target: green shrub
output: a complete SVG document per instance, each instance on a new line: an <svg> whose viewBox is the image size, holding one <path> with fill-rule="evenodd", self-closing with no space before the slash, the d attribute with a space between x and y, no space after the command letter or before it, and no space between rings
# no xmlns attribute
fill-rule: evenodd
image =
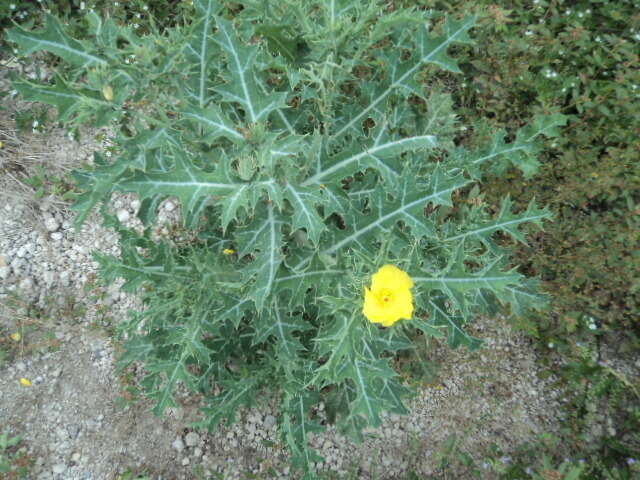
<svg viewBox="0 0 640 480"><path fill-rule="evenodd" d="M312 413L315 404L325 401L330 418L356 439L364 426L380 426L382 412L407 413L403 400L411 393L393 369L396 352L412 349L415 335L446 336L451 346L479 347L481 340L466 333L463 326L479 313L494 313L498 304L508 304L518 315L545 304L533 281L514 269L504 237L523 242L522 224L541 225L551 214L532 203L516 212L508 196L494 215L485 206L476 184L486 169L504 171L511 165L530 175L536 172L541 136L554 136L566 118L561 115L538 115L508 138L499 130L468 148L459 147L459 131L450 96L420 84L419 75L428 64L456 74L460 69L447 52L451 45L468 44L475 17L437 19L416 9L386 10L383 2L331 2L320 4L290 0L273 5L255 1L223 9L215 0L196 0L193 21L160 32L152 26L148 35L88 11L89 39L74 41L55 17L47 15L44 32L13 28L8 36L24 56L44 49L67 62L49 86L17 78L12 85L27 99L57 106L60 121L72 128L88 123L117 129L112 158L96 153L94 168L76 172L78 224L99 204L106 224L120 232L120 258L95 252L106 282L123 276L126 290L140 292L146 305L118 328L127 340L121 366L143 361L148 371L141 385L156 401L156 414L175 404L174 392L179 383L205 395L208 403L200 427L216 428L223 421L233 422L240 406L251 405L264 389L281 397L279 428L292 451L292 462L310 475L318 455L307 447L307 434L323 429ZM108 210L108 201L115 192L131 192L139 196L144 233L123 226ZM158 208L168 198L178 198L184 223L170 240L155 231ZM369 293L370 276L385 264L397 265L413 279L395 270L389 285L375 276ZM366 297L384 314L362 314ZM223 392L214 396L214 382Z"/></svg>
<svg viewBox="0 0 640 480"><path fill-rule="evenodd" d="M478 117L490 117L495 125L514 130L525 119L538 112L559 109L570 117L562 137L549 142L539 174L532 182L514 170L488 181L487 200L491 203L517 188L516 204L523 206L533 198L549 205L556 219L543 233L535 235L530 246L519 246L517 255L527 272L541 276L544 290L552 292L551 305L555 320L550 324L547 315L535 317L540 326L538 334L548 339L562 337L562 331L587 330L594 321L599 329L628 337L626 348L637 348L637 335L640 331L637 315L640 305L640 239L637 234L640 227L640 170L637 134L640 122L635 105L640 97L640 73L636 67L639 61L637 45L640 38L640 17L637 13L637 2L555 2L537 1L533 10L528 2L492 2L487 7L487 25L478 35L478 48L473 50L464 64L467 88L460 91L458 99L471 123Z"/></svg>
<svg viewBox="0 0 640 480"><path fill-rule="evenodd" d="M550 310L513 321L540 340L541 349L554 348L567 368L559 369L555 355L541 355L542 363L561 377L569 399L566 430L562 440L565 448L587 458L590 478L634 478L626 459L639 457L637 388L632 379L622 382L609 367L599 364L605 344L622 361L632 365L639 349L640 271L640 216L640 173L638 133L640 122L636 107L640 93L638 45L640 38L640 18L637 1L568 2L511 2L477 0L466 4L469 9L483 8L487 12L476 35L476 45L462 48L458 55L464 78L454 84L448 75L439 74L439 82L451 86L456 104L470 126L489 117L491 124L512 132L535 113L559 110L569 117L560 137L547 142L538 176L528 179L516 169L486 177L484 201L496 208L503 195L511 193L520 209L534 197L554 211L554 220L541 232L529 236L529 245L518 244L515 256L524 273L541 276L543 290L550 293ZM598 415L612 420L616 433L593 433ZM445 2L421 1L423 7L437 7L445 12L456 7ZM477 135L464 139L465 145L473 145L484 136L480 127Z"/></svg>

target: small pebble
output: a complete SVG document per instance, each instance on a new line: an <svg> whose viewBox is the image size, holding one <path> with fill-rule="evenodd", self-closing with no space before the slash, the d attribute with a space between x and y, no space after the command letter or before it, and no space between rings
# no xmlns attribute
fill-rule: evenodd
<svg viewBox="0 0 640 480"><path fill-rule="evenodd" d="M185 442L187 446L192 447L193 447L199 444L200 440L200 438L198 434L194 432L189 432L185 437Z"/></svg>
<svg viewBox="0 0 640 480"><path fill-rule="evenodd" d="M272 415L267 415L264 420L264 424L265 428L270 430L271 429L276 425L276 418Z"/></svg>
<svg viewBox="0 0 640 480"><path fill-rule="evenodd" d="M117 213L117 217L120 222L126 222L130 217L130 216L129 212L125 209L119 209Z"/></svg>
<svg viewBox="0 0 640 480"><path fill-rule="evenodd" d="M56 219L52 217L48 217L45 221L45 228L50 232L56 232L59 228L59 224L56 220Z"/></svg>
<svg viewBox="0 0 640 480"><path fill-rule="evenodd" d="M178 438L176 438L172 444L172 447L179 452L181 452L185 448L182 440L179 436Z"/></svg>

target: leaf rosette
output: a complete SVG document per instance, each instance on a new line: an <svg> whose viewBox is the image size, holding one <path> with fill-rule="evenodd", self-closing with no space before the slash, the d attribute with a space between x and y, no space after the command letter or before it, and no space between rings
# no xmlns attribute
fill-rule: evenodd
<svg viewBox="0 0 640 480"><path fill-rule="evenodd" d="M498 232L524 243L523 223L541 224L551 213L532 204L524 212L513 212L508 198L496 216L481 205L466 206L470 184L480 180L485 169L499 172L511 165L533 175L542 137L556 135L565 118L559 115L539 117L506 142L504 131L474 150L455 145L457 126L449 94L426 90L417 77L428 63L453 73L461 71L448 52L452 45L469 43L475 17L437 19L432 13L411 9L380 14L382 2L334 1L317 4L288 0L264 9L261 2L248 1L233 21L224 15L224 1L194 0L194 19L187 25L143 36L89 11L90 39L80 42L69 37L60 21L50 15L42 33L16 27L7 34L23 55L43 51L59 56L69 67L48 86L20 79L13 84L25 98L55 105L62 121L74 129L85 123L114 126L118 154L109 160L97 152L92 168L74 172L80 193L75 202L78 225L99 205L106 225L120 232L120 257L95 252L105 281L125 278L124 288L142 293L146 308L120 324L119 333L128 335L120 367L139 361L147 367L142 386L156 401L157 415L176 404L174 393L179 383L205 395L209 402L199 426L211 428L235 420L240 407L252 405L260 391L273 388L282 398L279 427L292 452L292 463L310 474L319 456L308 447L308 434L323 427L310 413L315 404L325 401L330 418L358 439L364 426L380 426L382 411L407 413L404 401L412 392L393 368L396 353L412 349L416 333L447 338L452 347L479 348L481 340L468 334L464 326L478 314L493 313L498 304L509 305L518 315L544 304L544 297L510 264L509 251L497 237ZM178 199L189 242L178 242L154 236L158 207L168 198ZM116 191L138 195L144 233L125 227L108 211L109 200Z"/></svg>

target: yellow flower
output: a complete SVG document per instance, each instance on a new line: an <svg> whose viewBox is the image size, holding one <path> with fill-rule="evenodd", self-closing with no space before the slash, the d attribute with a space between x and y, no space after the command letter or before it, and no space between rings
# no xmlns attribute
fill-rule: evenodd
<svg viewBox="0 0 640 480"><path fill-rule="evenodd" d="M411 319L413 312L413 296L410 290L413 286L413 280L406 272L392 265L383 265L372 277L371 289L365 287L365 295L363 313L372 323L380 323L384 326L390 326L401 319Z"/></svg>
<svg viewBox="0 0 640 480"><path fill-rule="evenodd" d="M25 378L20 378L20 382L23 386L28 387L32 385L31 381Z"/></svg>
<svg viewBox="0 0 640 480"><path fill-rule="evenodd" d="M20 341L21 339L21 334L18 332L17 332L10 335L10 338L16 342Z"/></svg>
<svg viewBox="0 0 640 480"><path fill-rule="evenodd" d="M235 252L235 250L227 248L228 249L224 249L222 253L225 255L233 255Z"/></svg>

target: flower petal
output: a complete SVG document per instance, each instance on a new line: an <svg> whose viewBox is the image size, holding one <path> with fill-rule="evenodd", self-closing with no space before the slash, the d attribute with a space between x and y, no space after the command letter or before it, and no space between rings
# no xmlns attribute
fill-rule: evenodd
<svg viewBox="0 0 640 480"><path fill-rule="evenodd" d="M409 275L404 271L393 265L383 265L372 277L372 289L374 290L379 288L400 289L408 289L413 287L413 281Z"/></svg>

